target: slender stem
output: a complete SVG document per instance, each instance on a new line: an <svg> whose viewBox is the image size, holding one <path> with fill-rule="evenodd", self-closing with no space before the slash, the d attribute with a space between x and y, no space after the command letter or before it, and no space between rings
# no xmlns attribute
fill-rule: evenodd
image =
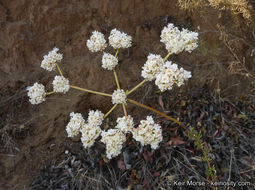
<svg viewBox="0 0 255 190"><path fill-rule="evenodd" d="M164 59L164 62L168 59L171 54L170 52Z"/></svg>
<svg viewBox="0 0 255 190"><path fill-rule="evenodd" d="M118 48L115 54L115 57L117 57L119 52L119 48Z"/></svg>
<svg viewBox="0 0 255 190"><path fill-rule="evenodd" d="M130 94L141 86L147 81L145 80L144 80L141 82L131 90L127 92L127 96L128 95ZM171 54L172 53L170 53L164 58L164 63L167 59Z"/></svg>
<svg viewBox="0 0 255 190"><path fill-rule="evenodd" d="M63 74L58 64L56 63L57 68L61 76L63 76Z"/></svg>
<svg viewBox="0 0 255 190"><path fill-rule="evenodd" d="M113 68L114 75L118 89L120 89L120 86L117 75L115 68ZM127 116L127 112L125 104L123 102L122 107L123 105L123 111L125 115L126 118ZM120 48L118 48L115 54L116 59L118 57L119 49Z"/></svg>
<svg viewBox="0 0 255 190"><path fill-rule="evenodd" d="M118 104L116 104L104 115L104 119L105 118L116 108Z"/></svg>
<svg viewBox="0 0 255 190"><path fill-rule="evenodd" d="M141 86L147 81L145 80L143 80L143 81L139 83L139 84L129 91L128 91L126 95L129 95L130 94Z"/></svg>
<svg viewBox="0 0 255 190"><path fill-rule="evenodd" d="M126 106L123 102L122 104L124 113L126 118L127 118L127 113Z"/></svg>
<svg viewBox="0 0 255 190"><path fill-rule="evenodd" d="M46 95L50 95L56 93L53 91L49 92L47 92Z"/></svg>
<svg viewBox="0 0 255 190"><path fill-rule="evenodd" d="M170 116L166 115L166 114L159 111L155 109L148 106L142 104L134 100L128 99L127 100L127 101L136 105L143 108L147 109L156 113L176 123L185 129L188 130L188 129L184 124L179 121L175 119Z"/></svg>
<svg viewBox="0 0 255 190"><path fill-rule="evenodd" d="M75 86L71 85L70 86L71 88L76 89L78 90L87 92L100 95L111 97L113 95L105 93L101 92L97 92L97 91L90 90Z"/></svg>
<svg viewBox="0 0 255 190"><path fill-rule="evenodd" d="M117 75L115 68L113 68L114 75L118 89L120 89L120 87Z"/></svg>

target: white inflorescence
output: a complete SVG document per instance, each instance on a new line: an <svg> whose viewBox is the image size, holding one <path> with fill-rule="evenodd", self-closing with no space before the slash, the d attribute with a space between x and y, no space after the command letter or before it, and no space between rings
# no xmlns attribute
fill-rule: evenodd
<svg viewBox="0 0 255 190"><path fill-rule="evenodd" d="M127 98L125 91L122 89L117 89L116 91L115 89L112 95L112 103L115 104L122 104L122 103L126 104L126 96Z"/></svg>
<svg viewBox="0 0 255 190"><path fill-rule="evenodd" d="M160 41L164 43L169 53L173 54L178 54L184 50L189 52L189 53L193 51L198 45L197 43L198 39L198 34L197 32L193 32L186 29L182 29L182 31L181 31L171 23L164 27L164 28L161 33L161 39Z"/></svg>
<svg viewBox="0 0 255 190"><path fill-rule="evenodd" d="M101 125L104 118L104 114L100 111L99 110L93 111L95 110L90 110L89 113L88 120L88 124L91 126L99 126Z"/></svg>
<svg viewBox="0 0 255 190"><path fill-rule="evenodd" d="M110 129L107 131L102 131L101 136L102 136L101 143L102 141L105 145L106 143L106 150L107 158L110 159L117 156L121 153L121 151L123 144L126 140L126 138L124 134L118 129Z"/></svg>
<svg viewBox="0 0 255 190"><path fill-rule="evenodd" d="M166 91L167 90L171 90L175 84L179 87L184 84L184 81L191 77L191 72L189 72L183 69L184 68L179 69L177 64L171 64L173 63L168 61L166 62L165 62L162 68L160 73L158 74L156 78L155 83L162 92Z"/></svg>
<svg viewBox="0 0 255 190"><path fill-rule="evenodd" d="M117 119L117 123L116 128L117 128L123 132L124 133L132 132L134 128L134 124L133 119L129 114L126 118L125 116L121 118L120 117Z"/></svg>
<svg viewBox="0 0 255 190"><path fill-rule="evenodd" d="M107 46L107 44L103 34L97 31L94 31L91 36L89 40L87 40L87 46L90 51L93 52L103 51Z"/></svg>
<svg viewBox="0 0 255 190"><path fill-rule="evenodd" d="M64 94L69 91L70 88L69 81L68 79L62 76L55 76L55 77L52 84L53 84L53 88L54 92L64 93Z"/></svg>
<svg viewBox="0 0 255 190"><path fill-rule="evenodd" d="M198 38L198 34L197 32L193 32L186 29L182 29L181 34L183 40L185 45L184 44L185 51L188 51L190 53L195 49L198 47L198 42L197 44Z"/></svg>
<svg viewBox="0 0 255 190"><path fill-rule="evenodd" d="M157 75L160 71L160 69L164 63L164 62L161 56L160 55L150 54L149 55L147 58L147 60L142 69L142 74L141 74L146 80L151 81L155 79Z"/></svg>
<svg viewBox="0 0 255 190"><path fill-rule="evenodd" d="M44 85L40 84L38 84L37 82L32 86L27 87L28 93L28 95L30 99L29 100L31 104L37 104L41 103L46 100L45 99L46 94Z"/></svg>
<svg viewBox="0 0 255 190"><path fill-rule="evenodd" d="M72 112L71 114L70 112L70 117L71 117L70 121L66 127L66 132L67 130L68 137L73 137L79 134L81 128L85 123L85 121L80 113L76 113Z"/></svg>
<svg viewBox="0 0 255 190"><path fill-rule="evenodd" d="M152 149L157 149L159 145L159 144L163 139L162 134L162 130L160 125L156 124L151 116L147 116L147 118L146 120L142 120L139 125L138 128L134 129L133 136L135 140L140 142L142 146L150 144Z"/></svg>
<svg viewBox="0 0 255 190"><path fill-rule="evenodd" d="M172 40L181 34L180 33L180 32L178 28L173 25L175 24L170 23L166 26L165 26L161 32L161 39L160 41L165 44Z"/></svg>
<svg viewBox="0 0 255 190"><path fill-rule="evenodd" d="M110 32L109 40L109 44L115 49L122 48L127 48L131 47L132 43L132 37L123 32L118 31L120 30L114 29Z"/></svg>
<svg viewBox="0 0 255 190"><path fill-rule="evenodd" d="M53 50L48 53L48 55L45 55L43 61L41 63L41 67L46 70L48 71L52 71L55 70L56 66L56 63L60 62L62 60L63 56L62 54L58 53L57 53L59 49L55 47Z"/></svg>
<svg viewBox="0 0 255 190"><path fill-rule="evenodd" d="M101 132L101 128L99 126L95 126L88 124L86 124L82 126L80 132L81 130L82 135L81 140L83 144L84 148L90 148L94 144L96 139L97 139Z"/></svg>
<svg viewBox="0 0 255 190"><path fill-rule="evenodd" d="M104 69L113 70L114 67L118 65L118 59L114 56L108 53L104 53L103 57L102 58L102 66Z"/></svg>

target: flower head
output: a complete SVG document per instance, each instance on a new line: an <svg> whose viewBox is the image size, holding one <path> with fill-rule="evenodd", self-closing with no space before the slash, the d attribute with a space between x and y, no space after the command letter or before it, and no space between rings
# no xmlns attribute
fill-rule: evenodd
<svg viewBox="0 0 255 190"><path fill-rule="evenodd" d="M137 127L139 128L134 129L133 134L133 136L135 140L140 142L142 145L143 146L148 144L151 145L151 148L154 149L158 148L159 144L163 139L162 134L162 130L160 125L156 124L151 116L147 116L147 119L141 121L139 126Z"/></svg>
<svg viewBox="0 0 255 190"><path fill-rule="evenodd" d="M191 77L191 73L183 69L184 68L179 69L177 64L167 61L167 63L166 61L161 69L161 71L157 76L155 82L155 83L163 93L164 91L168 90L171 90L175 84L179 87L184 84L184 81Z"/></svg>
<svg viewBox="0 0 255 190"><path fill-rule="evenodd" d="M122 103L126 104L126 96L127 98L125 91L122 89L117 89L116 91L115 89L112 95L112 103L115 104L122 104Z"/></svg>
<svg viewBox="0 0 255 190"><path fill-rule="evenodd" d="M126 140L126 138L124 134L118 129L110 129L107 131L102 131L101 136L102 136L101 143L102 141L105 145L106 143L106 150L107 158L110 159L117 156L121 153L121 151L123 144Z"/></svg>
<svg viewBox="0 0 255 190"><path fill-rule="evenodd" d="M184 47L185 51L186 51L190 53L196 48L198 47L198 34L197 32L193 32L186 29L183 29L181 32L182 40L183 38Z"/></svg>
<svg viewBox="0 0 255 190"><path fill-rule="evenodd" d="M30 99L29 100L31 104L37 104L41 103L46 100L45 99L46 94L44 85L40 84L38 84L37 82L32 86L27 87L28 93L28 95Z"/></svg>
<svg viewBox="0 0 255 190"><path fill-rule="evenodd" d="M160 41L164 43L168 52L172 54L178 54L184 50L189 52L189 53L193 51L197 46L198 34L197 32L193 32L183 28L181 32L177 27L170 23L165 27L164 28L161 33L161 39Z"/></svg>
<svg viewBox="0 0 255 190"><path fill-rule="evenodd" d="M94 126L87 124L86 124L82 126L80 130L82 134L81 140L83 144L84 148L90 148L94 144L96 139L97 139L101 132L101 128L98 126Z"/></svg>
<svg viewBox="0 0 255 190"><path fill-rule="evenodd" d="M161 56L160 55L150 54L149 55L147 58L147 60L143 67L142 74L141 74L146 80L151 81L156 78L157 75L160 71L160 69L164 63L164 62Z"/></svg>
<svg viewBox="0 0 255 190"><path fill-rule="evenodd" d="M121 118L120 117L117 119L117 123L116 128L120 130L124 133L132 132L134 128L134 124L133 119L129 114L126 118L125 116Z"/></svg>
<svg viewBox="0 0 255 190"><path fill-rule="evenodd" d="M73 137L79 134L81 128L85 123L85 121L80 113L76 113L72 112L71 114L70 112L70 116L71 118L67 126L66 125L66 129L68 136L69 137Z"/></svg>
<svg viewBox="0 0 255 190"><path fill-rule="evenodd" d="M94 31L91 36L89 40L87 40L87 46L90 51L93 52L103 51L107 46L107 44L103 34L97 31Z"/></svg>
<svg viewBox="0 0 255 190"><path fill-rule="evenodd" d="M89 113L88 120L88 124L91 126L99 126L101 125L104 118L104 114L100 111L99 110L93 111L95 110L90 110Z"/></svg>
<svg viewBox="0 0 255 190"><path fill-rule="evenodd" d="M104 53L103 57L102 58L102 66L104 69L113 70L113 69L118 63L118 59L114 56L108 53Z"/></svg>
<svg viewBox="0 0 255 190"><path fill-rule="evenodd" d="M69 80L63 76L55 76L54 80L53 81L53 88L54 92L64 93L64 94L69 91L70 87L69 82Z"/></svg>
<svg viewBox="0 0 255 190"><path fill-rule="evenodd" d="M48 53L48 55L45 55L43 61L41 62L41 66L42 68L47 70L48 71L54 71L56 67L56 64L62 60L63 56L62 54L58 53L57 53L59 49L55 47L53 50Z"/></svg>
<svg viewBox="0 0 255 190"><path fill-rule="evenodd" d="M109 44L115 49L122 48L127 48L131 47L132 43L132 37L123 32L118 31L120 30L114 29L110 32L109 40Z"/></svg>
<svg viewBox="0 0 255 190"><path fill-rule="evenodd" d="M175 24L170 23L166 26L165 26L161 32L161 40L159 40L165 44L171 41L180 35L180 32L178 28L173 25Z"/></svg>

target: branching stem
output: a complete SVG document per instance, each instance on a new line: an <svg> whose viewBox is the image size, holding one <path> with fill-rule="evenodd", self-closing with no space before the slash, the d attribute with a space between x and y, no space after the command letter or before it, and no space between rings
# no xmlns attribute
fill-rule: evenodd
<svg viewBox="0 0 255 190"><path fill-rule="evenodd" d="M164 58L164 62L168 59L171 54L170 52L169 54L166 54L168 55Z"/></svg>
<svg viewBox="0 0 255 190"><path fill-rule="evenodd" d="M83 88L71 85L70 86L71 88L76 89L82 91L84 91L90 93L101 95L110 97L113 95L105 93L101 92L97 92L97 91L90 90Z"/></svg>
<svg viewBox="0 0 255 190"><path fill-rule="evenodd" d="M117 75L115 68L113 68L114 75L118 89L120 89L120 87Z"/></svg>
<svg viewBox="0 0 255 190"><path fill-rule="evenodd" d="M104 119L116 108L118 104L116 104L104 115Z"/></svg>
<svg viewBox="0 0 255 190"><path fill-rule="evenodd" d="M140 103L134 100L128 99L127 100L127 101L138 106L154 112L170 120L179 125L185 129L188 130L188 128L181 122L175 119L170 116L166 115L166 114L159 111L155 109Z"/></svg>
<svg viewBox="0 0 255 190"><path fill-rule="evenodd" d="M56 63L57 68L61 76L63 76L63 74L58 64Z"/></svg>
<svg viewBox="0 0 255 190"><path fill-rule="evenodd" d="M139 83L139 84L129 91L128 91L126 95L128 95L135 91L136 90L146 82L146 80L143 80L143 81Z"/></svg>
<svg viewBox="0 0 255 190"><path fill-rule="evenodd" d="M56 93L53 91L49 92L47 92L46 95L50 95Z"/></svg>

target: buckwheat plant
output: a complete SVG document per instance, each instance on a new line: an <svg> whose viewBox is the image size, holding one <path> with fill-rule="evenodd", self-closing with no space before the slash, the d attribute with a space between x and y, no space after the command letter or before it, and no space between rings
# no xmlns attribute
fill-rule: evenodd
<svg viewBox="0 0 255 190"><path fill-rule="evenodd" d="M102 67L109 72L113 72L117 87L112 94L105 93L87 89L70 84L70 81L64 77L59 65L63 56L56 47L45 56L40 66L47 71L53 71L57 68L59 75L54 77L53 84L53 91L47 93L43 84L36 83L32 86L27 88L28 92L29 100L32 104L39 104L45 101L47 96L58 93L66 94L71 89L73 89L104 96L111 98L113 107L105 114L98 110L90 110L86 121L81 113L70 113L70 121L66 127L67 136L71 138L80 134L84 148L88 148L92 147L96 140L101 136L101 142L106 145L106 153L108 160L119 155L126 140L126 133L132 134L134 139L139 142L143 146L150 145L152 149L157 149L163 139L161 126L155 122L152 116L147 116L146 120L142 120L139 126L135 128L132 116L128 115L127 108L128 104L130 103L154 112L186 128L181 122L155 109L128 98L128 96L140 87L145 83L155 81L155 83L162 92L170 90L175 86L181 87L185 81L191 78L191 72L187 71L171 61L168 61L169 56L173 54L178 54L184 51L191 53L198 45L198 33L184 29L180 30L170 23L161 31L161 40L164 44L168 53L164 58L160 55L150 53L142 69L141 76L145 79L130 90L125 90L121 88L115 68L118 64L118 55L120 50L131 47L132 43L132 37L114 28L110 33L107 44L104 34L94 31L86 44L89 50L94 53L98 52L102 53ZM110 129L106 131L101 129L103 121L118 105L122 105L124 115L116 120L117 124L114 129ZM104 51L108 44L116 50L115 54L111 54Z"/></svg>

